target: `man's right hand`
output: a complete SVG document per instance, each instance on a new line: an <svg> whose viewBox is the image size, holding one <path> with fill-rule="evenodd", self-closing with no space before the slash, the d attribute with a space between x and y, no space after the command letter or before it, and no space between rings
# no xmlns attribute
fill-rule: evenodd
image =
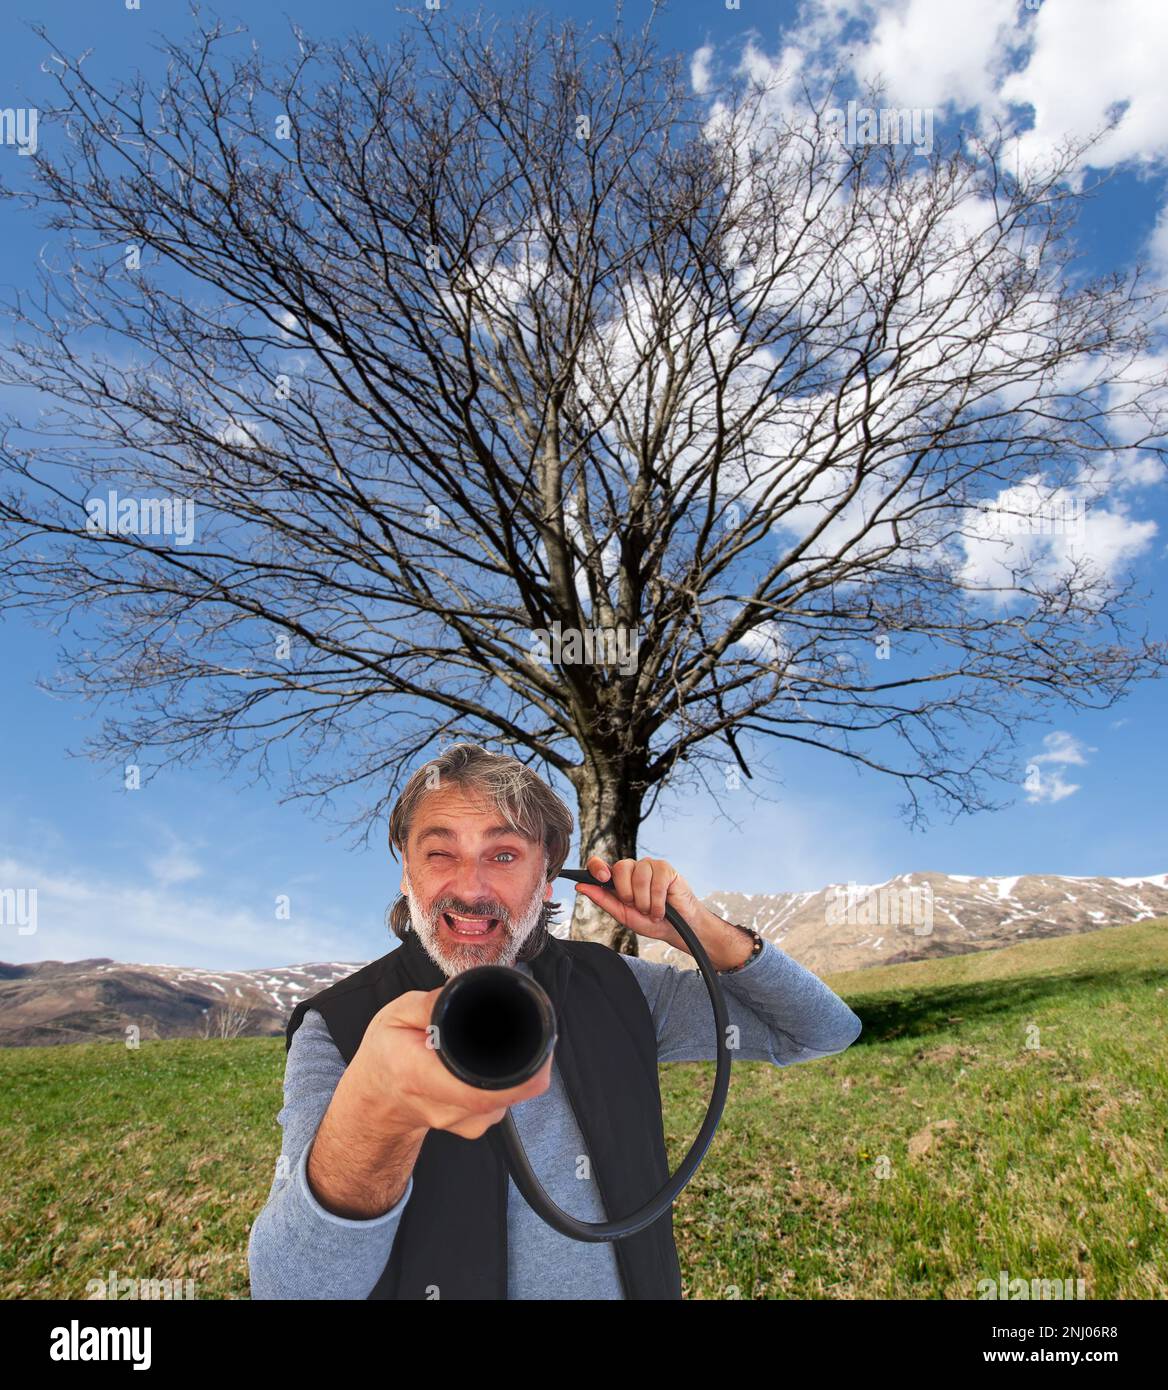
<svg viewBox="0 0 1168 1390"><path fill-rule="evenodd" d="M483 1090L463 1082L447 1069L431 1042L428 1027L441 989L406 992L388 1004L373 1017L352 1063L366 1101L386 1126L407 1131L442 1129L474 1140L505 1117L508 1107L546 1092L550 1083L552 1057L528 1082L507 1090Z"/></svg>
<svg viewBox="0 0 1168 1390"><path fill-rule="evenodd" d="M382 1008L371 1020L359 1048L340 1079L311 1146L306 1168L309 1184L319 1203L335 1214L353 1219L371 1219L389 1211L403 1195L425 1136L432 1129L441 1129L474 1140L505 1117L508 1107L543 1093L550 1084L552 1057L526 1084L503 1091L480 1090L461 1081L445 1067L429 1040L428 1025L441 988L428 991L408 991Z"/></svg>

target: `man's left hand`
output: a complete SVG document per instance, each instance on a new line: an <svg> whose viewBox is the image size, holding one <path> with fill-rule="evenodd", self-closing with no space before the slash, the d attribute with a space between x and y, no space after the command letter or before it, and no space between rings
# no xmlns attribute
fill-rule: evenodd
<svg viewBox="0 0 1168 1390"><path fill-rule="evenodd" d="M623 926L641 935L660 940L684 952L689 951L683 940L664 915L666 903L673 908L695 929L709 915L679 872L665 860L650 858L618 860L611 866L599 856L591 856L584 866L594 877L607 882L604 888L575 883L576 890L598 905Z"/></svg>

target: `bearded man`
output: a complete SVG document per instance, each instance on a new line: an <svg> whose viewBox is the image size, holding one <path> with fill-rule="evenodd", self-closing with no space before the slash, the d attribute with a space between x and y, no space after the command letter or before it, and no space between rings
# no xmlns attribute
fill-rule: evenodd
<svg viewBox="0 0 1168 1390"><path fill-rule="evenodd" d="M554 937L552 885L571 852L572 812L550 786L518 760L462 742L413 774L391 813L388 838L402 859L401 894L389 916L401 946L296 1006L287 1026L282 1151L269 1197L250 1234L249 1259L253 1299L680 1299L682 1285L670 1210L642 1231L618 1241L577 1242L544 1224L516 1190L490 1131L510 1110L533 1167L553 1201L581 1221L617 1220L642 1206L669 1179L657 1069L659 1062L714 1059L713 1013L701 974L620 954L600 944ZM627 929L687 949L664 915L668 903L690 924L723 980L739 1058L785 1066L842 1051L860 1034L860 1019L823 982L753 930L722 920L702 905L677 870L661 859L607 861L594 855L585 867L607 886L575 885ZM485 964L512 966L543 985L557 1013L554 1053L530 1081L511 1090L484 1090L465 1084L444 1066L427 1031L435 1001L449 977Z"/></svg>

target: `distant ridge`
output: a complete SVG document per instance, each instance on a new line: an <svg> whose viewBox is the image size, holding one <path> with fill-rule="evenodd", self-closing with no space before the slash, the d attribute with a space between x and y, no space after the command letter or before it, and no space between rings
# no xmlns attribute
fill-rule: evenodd
<svg viewBox="0 0 1168 1390"><path fill-rule="evenodd" d="M719 917L755 928L810 970L824 974L997 948L1018 942L1084 932L1168 915L1168 874L1130 878L1087 878L1047 875L984 877L927 872L903 874L877 885L830 885L818 891L768 894L712 893L702 901ZM253 1036L281 1036L294 1004L360 968L365 962L322 962L248 971L216 971L184 966L123 964L104 957L73 962L45 961L22 965L0 963L0 1047L125 1039L127 1027L137 1027L141 1040L204 1036L206 1031ZM641 955L648 959L692 969L689 955L644 937L640 939Z"/></svg>
<svg viewBox="0 0 1168 1390"><path fill-rule="evenodd" d="M1168 915L1168 874L1129 878L1034 875L991 877L924 872L903 874L878 885L830 885L814 892L763 894L714 893L702 900L709 909L726 920L750 926L813 971L822 974L995 948L1022 940L1046 938ZM689 968L694 964L688 954L650 940L641 940L642 957Z"/></svg>
<svg viewBox="0 0 1168 1390"><path fill-rule="evenodd" d="M206 1028L214 1029L225 1009L249 1010L240 1036L281 1035L294 1004L358 969L362 963L327 962L249 971L216 971L184 966L122 964L105 957L75 962L44 961L25 965L0 964L0 1045L37 1045L126 1038L126 1027L137 1026L141 1040L203 1036Z"/></svg>

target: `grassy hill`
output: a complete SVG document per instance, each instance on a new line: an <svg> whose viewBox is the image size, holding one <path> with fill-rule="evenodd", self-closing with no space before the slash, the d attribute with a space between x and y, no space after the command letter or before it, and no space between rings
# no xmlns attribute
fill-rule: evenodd
<svg viewBox="0 0 1168 1390"><path fill-rule="evenodd" d="M1083 1278L1087 1298L1163 1298L1167 1295L1168 921L1159 920L975 954L831 977L828 982L865 1020L863 1036L843 1055L780 1069L760 1063L737 1063L725 1118L707 1160L674 1209L688 1298L975 1298L979 1278ZM0 1050L0 1297L86 1297L86 1281L105 1277L194 1278L201 1298L248 1297L246 1246L249 1226L266 1199L278 1149L284 1051L280 1039L151 1042L134 1051L109 1043ZM713 1069L709 1064L672 1064L661 1069L670 1157L676 1165L700 1122Z"/></svg>

